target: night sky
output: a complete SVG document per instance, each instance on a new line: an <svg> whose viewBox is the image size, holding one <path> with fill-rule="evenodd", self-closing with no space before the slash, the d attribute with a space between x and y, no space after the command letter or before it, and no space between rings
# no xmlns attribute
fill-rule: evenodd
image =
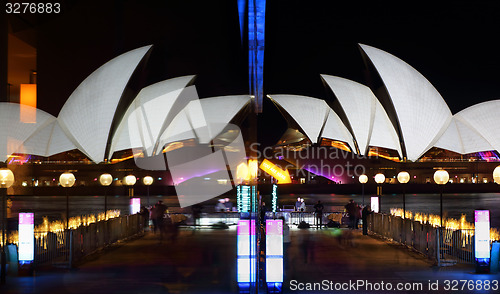
<svg viewBox="0 0 500 294"><path fill-rule="evenodd" d="M326 99L327 95L319 74L336 75L366 84L364 64L357 44L361 43L376 47L399 57L423 74L443 96L453 113L480 102L500 98L500 56L497 44L500 34L500 1L401 1L397 4L384 1L307 1L289 0L283 1L269 0L267 6L266 19L266 43L264 85L266 94L297 94ZM107 61L120 54L141 46L153 44L154 48L143 74L134 84L144 86L166 79L184 75L197 74L196 86L200 97L248 93L247 68L247 54L241 43L236 1L200 1L188 0L166 1L105 1L87 0L83 1L63 1L63 14L56 16L41 18L38 27L38 60L39 108L56 115L73 90L92 72ZM259 123L259 137L267 144L274 144L285 130L287 124L272 104L265 98L264 110Z"/></svg>

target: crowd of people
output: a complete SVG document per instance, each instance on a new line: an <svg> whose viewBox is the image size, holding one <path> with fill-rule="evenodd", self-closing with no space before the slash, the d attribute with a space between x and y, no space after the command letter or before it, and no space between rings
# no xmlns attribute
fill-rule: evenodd
<svg viewBox="0 0 500 294"><path fill-rule="evenodd" d="M160 199L155 205L149 208L145 206L142 206L138 214L142 216L142 225L145 230L150 229L150 219L152 226L152 230L155 235L158 233L160 242L165 238L175 242L179 232L178 224L173 221L168 214L168 208Z"/></svg>

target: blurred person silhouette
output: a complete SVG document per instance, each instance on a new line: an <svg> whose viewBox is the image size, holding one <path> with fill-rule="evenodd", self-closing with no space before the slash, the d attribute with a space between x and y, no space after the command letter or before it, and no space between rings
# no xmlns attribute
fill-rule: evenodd
<svg viewBox="0 0 500 294"><path fill-rule="evenodd" d="M300 199L301 203L299 209L300 212L299 221L300 222L304 221L304 212L306 212L306 206L304 198L302 198Z"/></svg>
<svg viewBox="0 0 500 294"><path fill-rule="evenodd" d="M165 205L164 205L162 200L160 200L152 207L151 212L151 218L153 222L153 230L156 235L157 229L160 233L160 238L162 238L162 236L164 229L164 215L166 211L169 208Z"/></svg>
<svg viewBox="0 0 500 294"><path fill-rule="evenodd" d="M266 217L267 209L265 202L262 202L260 210L260 216L262 223L266 223L265 222Z"/></svg>
<svg viewBox="0 0 500 294"><path fill-rule="evenodd" d="M359 223L362 217L362 207L358 204L356 204L355 213L355 224L354 228L357 229L359 228Z"/></svg>
<svg viewBox="0 0 500 294"><path fill-rule="evenodd" d="M201 204L195 204L191 206L194 228L197 229L200 225L200 220L203 207Z"/></svg>
<svg viewBox="0 0 500 294"><path fill-rule="evenodd" d="M324 207L320 200L318 200L317 204L314 205L315 213L316 227L317 229L322 227L322 225L323 211Z"/></svg>
<svg viewBox="0 0 500 294"><path fill-rule="evenodd" d="M148 208L144 206L142 206L138 214L141 216L142 222L142 227L145 231L147 227L148 228L149 228L149 224L150 212Z"/></svg>
<svg viewBox="0 0 500 294"><path fill-rule="evenodd" d="M345 208L349 216L349 228L354 230L356 221L357 205L352 198L350 199L348 204L345 205Z"/></svg>
<svg viewBox="0 0 500 294"><path fill-rule="evenodd" d="M229 198L225 198L224 200L224 204L226 208L226 211L232 211L232 203Z"/></svg>
<svg viewBox="0 0 500 294"><path fill-rule="evenodd" d="M215 211L218 212L224 212L226 211L225 200L223 199L219 199L218 202L215 207Z"/></svg>
<svg viewBox="0 0 500 294"><path fill-rule="evenodd" d="M301 200L301 199L302 198L298 197L296 202L295 205L295 211L300 211L300 207L302 203Z"/></svg>
<svg viewBox="0 0 500 294"><path fill-rule="evenodd" d="M363 231L363 235L367 235L368 229L368 216L373 213L373 212L369 206L367 205L363 208L362 213Z"/></svg>

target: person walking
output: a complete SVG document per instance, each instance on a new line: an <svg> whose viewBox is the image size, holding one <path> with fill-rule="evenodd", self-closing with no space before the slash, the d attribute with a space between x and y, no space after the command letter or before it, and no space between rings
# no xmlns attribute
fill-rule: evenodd
<svg viewBox="0 0 500 294"><path fill-rule="evenodd" d="M195 204L191 206L192 212L194 229L196 230L200 225L200 220L203 207L203 206L199 204Z"/></svg>
<svg viewBox="0 0 500 294"><path fill-rule="evenodd" d="M358 229L359 227L359 221L361 220L362 216L362 207L358 204L356 204L355 213L355 226L354 224L355 229Z"/></svg>
<svg viewBox="0 0 500 294"><path fill-rule="evenodd" d="M169 208L165 205L164 205L162 200L159 200L153 207L151 210L151 218L153 222L153 230L156 235L156 233L157 229L160 233L160 238L162 238L162 236L164 228L164 220L163 222L165 212Z"/></svg>
<svg viewBox="0 0 500 294"><path fill-rule="evenodd" d="M362 224L363 235L368 235L368 216L373 213L373 212L369 206L368 205L364 207L362 211L362 218L363 226Z"/></svg>
<svg viewBox="0 0 500 294"><path fill-rule="evenodd" d="M356 218L357 208L357 204L353 201L355 200L351 199L348 204L345 205L345 208L349 216L349 227L350 229L354 229L355 227Z"/></svg>
<svg viewBox="0 0 500 294"><path fill-rule="evenodd" d="M141 215L142 221L142 229L146 231L147 230L149 230L149 224L150 212L148 208L144 206L142 206L138 214Z"/></svg>
<svg viewBox="0 0 500 294"><path fill-rule="evenodd" d="M324 207L320 200L318 200L317 204L314 205L316 222L316 227L317 229L322 227L322 225L323 211Z"/></svg>

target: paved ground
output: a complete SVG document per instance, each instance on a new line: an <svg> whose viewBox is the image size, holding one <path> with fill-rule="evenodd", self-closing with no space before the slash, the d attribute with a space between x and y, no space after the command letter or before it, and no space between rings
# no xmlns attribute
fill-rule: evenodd
<svg viewBox="0 0 500 294"><path fill-rule="evenodd" d="M236 233L235 229L225 230L205 230L195 231L183 230L177 240L159 243L157 236L148 234L144 237L114 248L79 266L75 270L38 271L34 277L8 277L7 287L0 287L0 293L84 293L88 294L103 293L239 293L236 281ZM291 230L292 244L288 252L289 266L286 270L283 293L330 293L334 291L306 291L308 286L315 287L314 283L326 283L330 281L338 283L358 283L358 280L373 283L373 291L368 291L365 287L352 291L342 291L342 293L473 293L473 291L444 291L445 280L492 280L500 280L500 275L476 275L471 267L436 268L424 258L403 248L369 236L363 236L356 231L350 239L340 240L332 235L332 229L311 230ZM422 283L422 290L397 291L375 290L382 283L391 283L395 288L397 283ZM439 281L440 291L429 291L429 281ZM489 291L489 293L499 293L499 291ZM463 287L459 282L457 289ZM345 287L349 284L337 284Z"/></svg>

